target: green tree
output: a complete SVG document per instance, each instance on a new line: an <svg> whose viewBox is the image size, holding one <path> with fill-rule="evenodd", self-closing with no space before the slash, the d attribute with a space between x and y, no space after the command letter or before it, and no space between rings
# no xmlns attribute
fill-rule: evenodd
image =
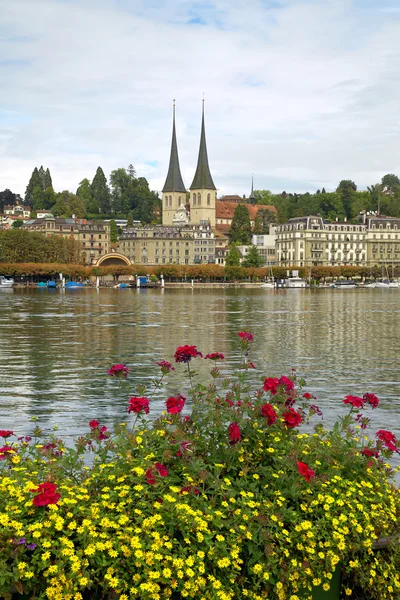
<svg viewBox="0 0 400 600"><path fill-rule="evenodd" d="M85 178L80 183L78 189L77 187L76 195L81 199L84 204L86 213L94 216L98 216L99 212L99 203L93 197L91 185L89 179Z"/></svg>
<svg viewBox="0 0 400 600"><path fill-rule="evenodd" d="M394 174L385 174L387 175L383 176L381 184L382 184L382 188L383 192L393 195L400 186L400 181L399 177Z"/></svg>
<svg viewBox="0 0 400 600"><path fill-rule="evenodd" d="M49 168L47 168L44 175L43 182L44 189L53 188L52 179Z"/></svg>
<svg viewBox="0 0 400 600"><path fill-rule="evenodd" d="M86 215L86 209L83 200L76 195L66 190L55 195L55 203L51 210L54 215L66 218L70 218L74 215L78 218L84 218Z"/></svg>
<svg viewBox="0 0 400 600"><path fill-rule="evenodd" d="M21 219L17 219L13 221L12 227L15 228L19 228L23 226L24 225L24 221Z"/></svg>
<svg viewBox="0 0 400 600"><path fill-rule="evenodd" d="M133 176L134 170L129 173L127 169L119 168L112 171L110 175L111 194L112 204L112 212L116 215L120 214L122 215L127 214L130 210L135 208L135 201L134 194L136 185L135 184L135 177Z"/></svg>
<svg viewBox="0 0 400 600"><path fill-rule="evenodd" d="M261 222L261 229L260 233L263 234L268 234L269 232L269 225L275 223L277 218L275 214L271 211L267 209L263 208L260 208L257 213L257 218L259 218ZM256 231L253 232L256 233Z"/></svg>
<svg viewBox="0 0 400 600"><path fill-rule="evenodd" d="M262 266L263 266L264 262L260 254L258 249L256 245L251 245L249 250L244 261L242 263L244 267L254 267L258 268Z"/></svg>
<svg viewBox="0 0 400 600"><path fill-rule="evenodd" d="M239 266L240 264L241 255L238 249L237 248L236 243L233 242L230 246L230 248L225 260L226 266Z"/></svg>
<svg viewBox="0 0 400 600"><path fill-rule="evenodd" d="M339 184L336 190L340 197L343 207L346 218L350 220L353 216L353 205L355 202L355 197L357 189L356 185L353 181L349 180L342 180Z"/></svg>
<svg viewBox="0 0 400 600"><path fill-rule="evenodd" d="M257 213L254 220L254 224L253 233L256 234L262 234L263 232L263 223L261 218L259 214Z"/></svg>
<svg viewBox="0 0 400 600"><path fill-rule="evenodd" d="M19 194L16 194L11 191L12 190L6 189L1 192L0 193L0 212L3 212L4 206L14 206L17 204L22 204L23 202Z"/></svg>
<svg viewBox="0 0 400 600"><path fill-rule="evenodd" d="M239 203L236 208L233 216L230 230L229 235L231 244L233 242L238 244L247 245L251 244L251 227L250 218L248 210L244 204Z"/></svg>
<svg viewBox="0 0 400 600"><path fill-rule="evenodd" d="M110 239L111 243L116 243L118 240L118 229L116 223L114 219L111 219L110 222Z"/></svg>
<svg viewBox="0 0 400 600"><path fill-rule="evenodd" d="M37 187L42 190L43 190L42 182L37 167L35 167L33 171L25 192L25 202L31 205L33 204L33 197L34 189Z"/></svg>
<svg viewBox="0 0 400 600"><path fill-rule="evenodd" d="M133 213L131 212L129 212L127 220L127 228L132 228L134 224Z"/></svg>
<svg viewBox="0 0 400 600"><path fill-rule="evenodd" d="M103 215L110 215L111 211L110 191L107 184L107 180L101 167L99 166L94 177L91 185L91 189L93 198L97 203L99 207L100 211Z"/></svg>
<svg viewBox="0 0 400 600"><path fill-rule="evenodd" d="M46 209L45 208L45 194L43 189L41 185L36 185L33 191L32 198L32 206L34 211Z"/></svg>

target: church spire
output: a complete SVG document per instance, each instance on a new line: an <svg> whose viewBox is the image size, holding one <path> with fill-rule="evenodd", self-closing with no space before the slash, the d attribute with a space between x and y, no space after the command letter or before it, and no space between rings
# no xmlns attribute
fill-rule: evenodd
<svg viewBox="0 0 400 600"><path fill-rule="evenodd" d="M173 102L173 123L172 138L170 158L169 167L167 176L162 192L179 192L186 193L186 189L184 184L180 170L178 153L176 137L175 118L175 99Z"/></svg>
<svg viewBox="0 0 400 600"><path fill-rule="evenodd" d="M208 158L207 151L205 131L204 114L204 100L203 98L202 117L201 135L197 166L193 181L190 187L191 190L211 189L216 190L211 174L208 162Z"/></svg>
<svg viewBox="0 0 400 600"><path fill-rule="evenodd" d="M254 186L254 177L252 173L252 178L251 193L249 197L249 200L251 204L253 204L255 203Z"/></svg>

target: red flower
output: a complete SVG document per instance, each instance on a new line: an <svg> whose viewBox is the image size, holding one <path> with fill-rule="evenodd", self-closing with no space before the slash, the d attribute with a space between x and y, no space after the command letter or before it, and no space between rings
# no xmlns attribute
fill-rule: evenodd
<svg viewBox="0 0 400 600"><path fill-rule="evenodd" d="M8 453L13 453L16 451L10 446L4 446L0 448L0 460L5 460Z"/></svg>
<svg viewBox="0 0 400 600"><path fill-rule="evenodd" d="M127 378L129 370L129 368L124 364L116 364L111 367L107 372L108 375L120 378Z"/></svg>
<svg viewBox="0 0 400 600"><path fill-rule="evenodd" d="M371 393L365 393L363 396L364 401L371 405L374 410L379 404L379 400L377 396L375 394Z"/></svg>
<svg viewBox="0 0 400 600"><path fill-rule="evenodd" d="M46 506L50 504L56 504L60 498L60 494L56 493L57 485L49 482L44 482L46 483L39 484L38 488L31 491L38 494L33 498L32 502L34 506Z"/></svg>
<svg viewBox="0 0 400 600"><path fill-rule="evenodd" d="M100 441L105 440L103 439L108 439L109 435L105 433L109 430L108 429L106 426L102 426L99 430L97 439Z"/></svg>
<svg viewBox="0 0 400 600"><path fill-rule="evenodd" d="M163 374L167 374L167 373L172 371L175 370L175 366L174 368L171 363L165 360L164 360L154 363L161 367L161 370Z"/></svg>
<svg viewBox="0 0 400 600"><path fill-rule="evenodd" d="M234 422L229 425L228 429L231 442L231 446L241 440L241 433L240 428L237 422Z"/></svg>
<svg viewBox="0 0 400 600"><path fill-rule="evenodd" d="M0 430L0 437L7 438L15 434L14 433L14 432L10 430Z"/></svg>
<svg viewBox="0 0 400 600"><path fill-rule="evenodd" d="M131 397L129 401L128 407L127 410L129 413L133 412L137 414L143 411L146 414L150 413L149 412L149 399L145 397Z"/></svg>
<svg viewBox="0 0 400 600"><path fill-rule="evenodd" d="M217 352L213 352L215 353L208 354L204 357L207 359L216 360L223 360L224 358L224 354Z"/></svg>
<svg viewBox="0 0 400 600"><path fill-rule="evenodd" d="M252 362L250 362L246 364L247 368L254 369L256 369L256 367L254 363Z"/></svg>
<svg viewBox="0 0 400 600"><path fill-rule="evenodd" d="M311 477L315 476L315 474L314 470L309 467L308 466L308 465L304 463L299 461L297 464L298 470L300 474L301 475L309 482L311 478Z"/></svg>
<svg viewBox="0 0 400 600"><path fill-rule="evenodd" d="M285 388L286 392L288 392L293 389L294 389L294 383L292 380L285 376L281 376L279 379L279 385L283 385Z"/></svg>
<svg viewBox="0 0 400 600"><path fill-rule="evenodd" d="M196 346L185 345L177 348L174 355L175 361L178 362L188 363L192 358L201 357L203 356L202 353L197 350Z"/></svg>
<svg viewBox="0 0 400 600"><path fill-rule="evenodd" d="M166 477L168 474L168 470L166 466L158 462L156 462L154 466L160 475L162 477Z"/></svg>
<svg viewBox="0 0 400 600"><path fill-rule="evenodd" d="M379 455L379 451L378 450L369 448L370 447L364 447L360 452L360 454L369 457L376 457L376 459Z"/></svg>
<svg viewBox="0 0 400 600"><path fill-rule="evenodd" d="M302 418L300 414L295 410L291 408L290 408L284 413L283 417L285 425L290 428L294 428L302 423Z"/></svg>
<svg viewBox="0 0 400 600"><path fill-rule="evenodd" d="M277 419L277 415L272 405L268 403L265 403L261 408L261 415L267 418L268 425L272 425L275 423Z"/></svg>
<svg viewBox="0 0 400 600"><path fill-rule="evenodd" d="M354 407L356 408L360 408L364 407L366 401L362 398L357 396L347 395L343 401L344 404L350 404Z"/></svg>
<svg viewBox="0 0 400 600"><path fill-rule="evenodd" d="M153 473L154 473L154 469L153 468L149 468L145 473L145 477L148 484L151 485L155 484L156 480Z"/></svg>
<svg viewBox="0 0 400 600"><path fill-rule="evenodd" d="M311 403L309 407L310 409L310 413L312 414L316 413L318 415L322 417L323 415L322 411L321 410L317 405L312 404Z"/></svg>
<svg viewBox="0 0 400 600"><path fill-rule="evenodd" d="M277 394L277 390L279 383L279 379L277 378L266 378L264 381L264 385L263 387L266 392L271 392L271 395L275 395Z"/></svg>
<svg viewBox="0 0 400 600"><path fill-rule="evenodd" d="M175 397L172 397L168 398L166 402L167 412L170 414L176 414L181 412L185 404L186 398L185 398L179 394Z"/></svg>
<svg viewBox="0 0 400 600"><path fill-rule="evenodd" d="M249 333L250 332L240 331L242 332L238 332L238 337L239 335L240 339L245 340L248 342L252 342L253 340L253 334Z"/></svg>
<svg viewBox="0 0 400 600"><path fill-rule="evenodd" d="M181 494L185 492L188 493L192 493L196 495L198 495L200 494L200 490L194 486L192 485L186 485L181 488L180 493Z"/></svg>
<svg viewBox="0 0 400 600"><path fill-rule="evenodd" d="M302 397L308 400L312 399L313 397L314 399L314 396L308 392L305 392Z"/></svg>
<svg viewBox="0 0 400 600"><path fill-rule="evenodd" d="M395 436L392 432L385 430L379 430L376 434L376 438L377 436L380 441L382 441L387 448L392 451L397 451L396 443L397 441Z"/></svg>
<svg viewBox="0 0 400 600"><path fill-rule="evenodd" d="M89 422L89 426L92 430L93 429L99 428L98 427L100 423L96 420L93 420Z"/></svg>

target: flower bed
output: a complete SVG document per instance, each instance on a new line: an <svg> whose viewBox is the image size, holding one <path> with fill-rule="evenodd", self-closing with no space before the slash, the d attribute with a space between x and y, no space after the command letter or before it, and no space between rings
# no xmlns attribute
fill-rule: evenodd
<svg viewBox="0 0 400 600"><path fill-rule="evenodd" d="M55 435L45 439L38 424L30 436L16 438L12 431L0 431L4 443L0 451L0 596L6 598L13 588L28 598L71 599L99 597L154 599L202 598L227 600L275 598L293 600L329 597L340 563L343 598L396 599L400 593L400 553L395 545L374 554L373 545L377 538L394 536L399 529L400 497L387 461L397 449L397 439L391 432L380 430L370 439L365 433L370 426L368 412L377 408L379 400L372 393L344 398L346 413L329 432L324 428L321 412L314 397L295 376L263 379L259 389L252 390L247 378L256 366L247 358L254 337L248 332L239 332L242 356L234 377L224 380L218 366L225 357L217 351L203 357L195 346L180 346L175 353L176 368L186 369L191 398L190 411L186 396L178 394L165 399L165 412L156 420L151 419L152 393L141 386L128 401L128 422L117 424L112 432L96 419L89 423L88 431L69 449ZM198 360L210 361L211 384L198 384L191 366ZM127 365L114 365L107 373L124 387L130 385ZM163 377L172 376L175 368L166 360L157 363L162 372L155 389L161 389Z"/></svg>

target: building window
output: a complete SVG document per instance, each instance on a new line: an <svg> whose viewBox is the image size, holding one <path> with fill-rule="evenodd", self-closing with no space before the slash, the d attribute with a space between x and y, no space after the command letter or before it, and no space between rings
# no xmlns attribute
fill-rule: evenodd
<svg viewBox="0 0 400 600"><path fill-rule="evenodd" d="M207 195L207 205L210 206L211 202L211 195L209 192Z"/></svg>
<svg viewBox="0 0 400 600"><path fill-rule="evenodd" d="M196 193L193 193L193 206L196 205Z"/></svg>
<svg viewBox="0 0 400 600"><path fill-rule="evenodd" d="M198 204L200 207L201 203L201 195L199 192L197 195Z"/></svg>

